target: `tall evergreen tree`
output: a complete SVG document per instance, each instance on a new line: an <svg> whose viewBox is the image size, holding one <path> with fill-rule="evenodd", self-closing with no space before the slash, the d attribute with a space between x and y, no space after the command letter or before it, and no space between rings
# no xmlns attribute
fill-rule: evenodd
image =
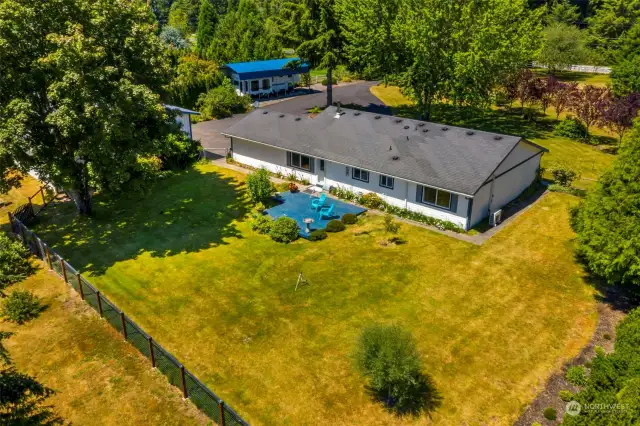
<svg viewBox="0 0 640 426"><path fill-rule="evenodd" d="M336 0L308 0L304 5L293 2L287 2L282 5L282 10L288 11L290 17L300 20L292 26L296 28L296 34L301 40L296 50L299 56L313 67L327 68L327 105L332 105L332 86L333 72L344 59L344 43L338 18L338 11L336 5ZM296 10L295 14L289 13Z"/></svg>
<svg viewBox="0 0 640 426"><path fill-rule="evenodd" d="M626 137L620 149L620 154L609 171L601 177L595 189L589 193L582 206L574 212L572 223L578 235L578 244L577 251L591 271L611 284L631 285L636 289L640 289L640 121L637 120L633 129Z"/></svg>
<svg viewBox="0 0 640 426"><path fill-rule="evenodd" d="M218 17L211 0L201 0L196 36L196 50L199 56L203 57L207 51L215 35L215 28L217 23Z"/></svg>
<svg viewBox="0 0 640 426"><path fill-rule="evenodd" d="M594 48L600 54L602 61L609 65L616 64L625 58L620 56L619 51L621 45L621 41L625 39L625 33L635 26L634 25L640 21L640 0L602 0L594 15L588 19L590 38L590 46Z"/></svg>

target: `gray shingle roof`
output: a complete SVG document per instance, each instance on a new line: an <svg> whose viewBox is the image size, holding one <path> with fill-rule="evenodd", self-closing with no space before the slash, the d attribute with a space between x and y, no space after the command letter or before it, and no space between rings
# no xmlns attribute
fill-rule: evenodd
<svg viewBox="0 0 640 426"><path fill-rule="evenodd" d="M340 118L335 118L338 108L329 106L323 113L312 119L272 111L256 110L224 131L225 135L246 139L332 161L337 162L467 195L473 195L486 181L522 138L391 116L380 115L342 108Z"/></svg>

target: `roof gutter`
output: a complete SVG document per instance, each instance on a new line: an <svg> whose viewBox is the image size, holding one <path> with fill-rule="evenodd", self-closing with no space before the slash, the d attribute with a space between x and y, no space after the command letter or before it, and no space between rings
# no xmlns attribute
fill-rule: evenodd
<svg viewBox="0 0 640 426"><path fill-rule="evenodd" d="M266 143L253 140L223 132L220 133L223 135L231 138L235 137L240 139L286 151L294 152L295 153L314 157L322 160L329 161L349 167L354 167L368 171L392 177L395 179L403 180L420 185L464 196L470 198L474 198L475 194L473 195L434 186L430 184L415 181L402 177L386 174L375 170L364 168L360 166L356 166L331 159L319 157L312 154L307 153L277 146Z"/></svg>

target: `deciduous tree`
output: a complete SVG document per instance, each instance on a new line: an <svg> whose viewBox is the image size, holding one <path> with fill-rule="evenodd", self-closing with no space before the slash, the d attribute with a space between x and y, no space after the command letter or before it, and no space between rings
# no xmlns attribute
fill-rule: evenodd
<svg viewBox="0 0 640 426"><path fill-rule="evenodd" d="M554 108L556 113L556 119L559 119L561 114L569 108L572 104L576 97L577 91L579 90L578 83L573 83L557 82L551 100L551 104Z"/></svg>
<svg viewBox="0 0 640 426"><path fill-rule="evenodd" d="M553 73L561 69L568 67L573 64L579 64L584 62L587 56L585 44L585 34L576 27L560 22L556 22L548 26L543 32L543 46L537 57L538 62L544 65Z"/></svg>
<svg viewBox="0 0 640 426"><path fill-rule="evenodd" d="M586 130L585 139L589 139L589 128L600 121L602 117L602 113L607 107L611 100L611 94L610 89L588 85L576 92L572 102L569 108L585 126Z"/></svg>
<svg viewBox="0 0 640 426"><path fill-rule="evenodd" d="M130 178L128 170L136 164L138 156L154 151L169 129L166 113L157 94L168 81L169 69L164 47L156 34L156 22L146 4L124 0L4 0L0 5L0 160L0 179L4 180L16 171L35 171L44 179L66 189L82 214L91 214L91 188L116 191Z"/></svg>
<svg viewBox="0 0 640 426"><path fill-rule="evenodd" d="M602 104L601 119L601 124L619 136L620 143L627 131L632 128L633 122L636 118L640 109L640 94L636 93L627 96L614 98L611 102Z"/></svg>

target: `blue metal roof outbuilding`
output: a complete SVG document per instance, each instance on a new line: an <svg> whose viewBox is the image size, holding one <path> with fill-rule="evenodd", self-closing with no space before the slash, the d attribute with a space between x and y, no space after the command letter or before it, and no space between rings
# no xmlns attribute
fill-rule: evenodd
<svg viewBox="0 0 640 426"><path fill-rule="evenodd" d="M309 65L303 62L298 68L294 69L286 67L289 63L296 60L300 61L300 58L285 58L278 59L225 64L223 67L239 75L240 80L247 80L267 77L282 76L296 74L301 74L309 72Z"/></svg>

